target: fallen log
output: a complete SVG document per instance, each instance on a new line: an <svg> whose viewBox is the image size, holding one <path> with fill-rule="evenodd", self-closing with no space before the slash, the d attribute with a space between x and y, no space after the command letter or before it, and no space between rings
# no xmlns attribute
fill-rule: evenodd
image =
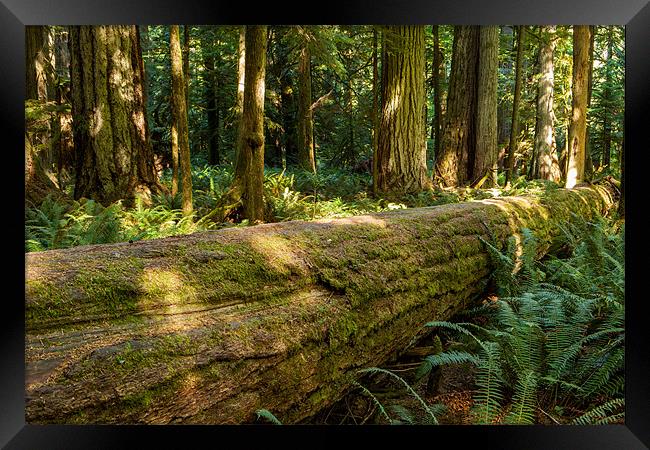
<svg viewBox="0 0 650 450"><path fill-rule="evenodd" d="M502 243L525 227L535 232L541 255L559 233L559 225L580 216L587 219L606 212L613 202L610 192L601 186L552 190L539 197L510 197L313 222L296 221L199 233L186 236L139 242L88 246L26 254L26 418L28 423L244 423L254 421L256 409L267 408L285 423L299 422L337 401L350 387L358 368L381 364L410 345L428 320L443 320L472 305L485 290L492 266L481 238Z"/></svg>

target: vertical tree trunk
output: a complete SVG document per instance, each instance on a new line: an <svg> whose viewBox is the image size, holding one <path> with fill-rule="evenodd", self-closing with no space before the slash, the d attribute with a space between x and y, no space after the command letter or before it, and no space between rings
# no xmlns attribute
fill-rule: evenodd
<svg viewBox="0 0 650 450"><path fill-rule="evenodd" d="M136 26L72 26L70 30L69 40L71 63L71 85L74 141L77 155L75 198L88 197L106 205L122 198L129 204L138 196L146 200L155 191L163 189L157 180L149 141L143 89L144 77L139 35Z"/></svg>
<svg viewBox="0 0 650 450"><path fill-rule="evenodd" d="M307 42L303 42L299 58L299 91L298 114L299 118L298 143L298 150L299 166L314 173L316 172L314 148L313 129L313 116L311 106L312 99L311 86L311 61L310 50Z"/></svg>
<svg viewBox="0 0 650 450"><path fill-rule="evenodd" d="M203 38L201 44L204 52L203 61L204 66L207 73L205 77L206 83L204 90L206 105L207 133L209 165L220 165L219 140L219 118L217 88L218 84L218 79L215 67L215 63L212 44L210 40Z"/></svg>
<svg viewBox="0 0 650 450"><path fill-rule="evenodd" d="M246 26L242 26L240 29L238 47L238 83L235 110L237 124L237 141L235 147L235 172L237 173L239 165L239 156L242 145L241 139L242 129L242 116L244 95L245 79L245 69L246 47L245 40L246 30Z"/></svg>
<svg viewBox="0 0 650 450"><path fill-rule="evenodd" d="M49 31L47 26L26 26L25 33L26 69L26 99L33 99L45 102L53 98L53 92L49 92L52 86L52 54L49 44Z"/></svg>
<svg viewBox="0 0 650 450"><path fill-rule="evenodd" d="M618 213L621 218L625 218L625 130L623 127L623 137L621 149L620 170L620 174L621 180L620 189L621 193L619 201Z"/></svg>
<svg viewBox="0 0 650 450"><path fill-rule="evenodd" d="M591 105L592 92L593 84L593 57L594 51L595 29L595 25L590 25L589 28L590 33L588 57L588 71L587 104L587 113ZM587 181L591 181L593 175L594 167L591 152L591 141L589 128L587 123L585 135L585 174L584 179Z"/></svg>
<svg viewBox="0 0 650 450"><path fill-rule="evenodd" d="M387 26L384 35L384 45L382 61L382 106L381 121L378 136L378 190L385 192L417 192L431 187L426 171L426 142L425 123L423 115L425 96L424 88L425 58L424 26Z"/></svg>
<svg viewBox="0 0 650 450"><path fill-rule="evenodd" d="M444 71L442 56L440 49L439 36L439 25L433 25L434 49L432 73L432 77L434 101L434 113L431 136L434 141L434 161L435 161L440 152L440 146L442 122L442 106L441 83L441 67Z"/></svg>
<svg viewBox="0 0 650 450"><path fill-rule="evenodd" d="M372 168L373 190L373 194L377 195L378 191L377 182L378 172L377 155L378 121L378 43L377 28L373 26L373 53L372 57L373 67L373 79L372 83L373 99L371 115L372 125Z"/></svg>
<svg viewBox="0 0 650 450"><path fill-rule="evenodd" d="M185 90L185 79L183 71L183 65L178 24L170 26L170 45L172 80L172 95L173 121L177 130L178 142L178 151L182 184L182 208L184 216L192 213L192 188L190 155L188 131L187 108Z"/></svg>
<svg viewBox="0 0 650 450"><path fill-rule="evenodd" d="M474 150L476 143L475 129L477 78L477 68L479 37L479 26L455 26L452 61L443 133L441 141L440 154L436 155L435 174L436 182L445 186L458 186L466 183L470 175L469 156Z"/></svg>
<svg viewBox="0 0 650 450"><path fill-rule="evenodd" d="M264 221L264 204L263 193L264 171L264 131L263 127L264 113L265 75L267 39L267 26L247 26L245 37L246 56L245 61L245 85L242 118L242 145L243 179L236 180L243 185L242 193L243 213L244 217L248 219L251 225Z"/></svg>
<svg viewBox="0 0 650 450"><path fill-rule="evenodd" d="M514 168L515 156L518 146L519 122L519 107L521 95L522 75L522 70L523 48L525 41L525 37L526 31L525 26L517 26L517 40L516 42L517 50L515 66L515 82L512 115L512 121L508 151L506 166L506 171L505 180L507 188L514 177Z"/></svg>
<svg viewBox="0 0 650 450"><path fill-rule="evenodd" d="M553 62L555 47L555 25L541 28L542 41L539 52L539 72L535 137L535 145L534 154L536 159L532 173L532 178L538 178L558 182L561 176L556 151L554 135L554 69Z"/></svg>
<svg viewBox="0 0 650 450"><path fill-rule="evenodd" d="M184 82L185 102L189 114L189 109L190 105L189 100L189 89L190 71L189 64L190 42L190 27L184 24L183 29L184 36L182 54L183 68Z"/></svg>
<svg viewBox="0 0 650 450"><path fill-rule="evenodd" d="M610 166L611 150L612 134L610 118L610 110L612 102L612 93L611 89L612 81L611 59L613 58L613 26L607 26L607 46L605 74L605 83L603 97L604 112L603 117L603 152L601 161L603 166Z"/></svg>
<svg viewBox="0 0 650 450"><path fill-rule="evenodd" d="M57 155L55 137L58 133L56 117L49 121L44 114L36 121L26 121L25 150L26 154L25 175L26 200L33 205L39 205L48 194L54 192L57 188L52 178L47 175L52 173L53 163ZM25 33L26 73L26 100L34 100L43 105L54 98L53 75L51 32L47 26L26 26Z"/></svg>
<svg viewBox="0 0 650 450"><path fill-rule="evenodd" d="M588 94L588 76L590 31L588 25L573 25L573 64L572 87L572 109L571 122L569 130L568 167L565 187L570 188L583 181L584 177L587 102Z"/></svg>
<svg viewBox="0 0 650 450"><path fill-rule="evenodd" d="M498 137L497 110L498 55L499 43L499 26L480 26L477 103L476 142L475 156L472 177L476 186L492 187L497 185L497 164L498 154L497 141Z"/></svg>

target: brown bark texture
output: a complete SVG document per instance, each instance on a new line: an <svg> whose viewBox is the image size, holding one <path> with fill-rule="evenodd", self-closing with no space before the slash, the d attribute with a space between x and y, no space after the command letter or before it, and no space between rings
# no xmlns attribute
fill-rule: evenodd
<svg viewBox="0 0 650 450"><path fill-rule="evenodd" d="M103 26L72 26L69 30L69 36L73 131L77 160L76 169L75 198L87 197L106 205L122 198L131 203L137 195L147 200L153 192L163 189L157 179L154 167L154 161L148 137L143 88L143 69L137 26Z"/></svg>
<svg viewBox="0 0 650 450"><path fill-rule="evenodd" d="M397 193L421 191L431 186L426 171L426 137L424 112L425 94L424 78L425 74L425 43L423 26L387 26L384 32L384 44L382 62L382 108L378 133L377 162L377 186L379 191Z"/></svg>
<svg viewBox="0 0 650 450"><path fill-rule="evenodd" d="M193 209L192 202L192 183L189 141L187 97L185 92L186 82L186 78L183 71L183 62L180 42L179 27L177 24L170 26L170 45L172 89L173 123L173 128L176 128L179 166L182 184L182 208L183 214L187 215L191 214Z"/></svg>
<svg viewBox="0 0 650 450"><path fill-rule="evenodd" d="M311 75L311 55L308 43L304 42L300 51L298 68L299 82L298 113L298 160L299 166L314 173L316 172L314 147L312 102Z"/></svg>
<svg viewBox="0 0 650 450"><path fill-rule="evenodd" d="M539 64L540 70L538 84L537 105L534 154L536 158L534 169L533 178L542 179L559 182L561 174L557 156L554 132L554 67L553 60L555 48L555 26L542 27L541 34L543 39L539 52Z"/></svg>
<svg viewBox="0 0 650 450"><path fill-rule="evenodd" d="M256 409L267 408L285 424L301 422L334 403L350 389L359 368L380 365L409 346L422 332L426 321L448 319L455 313L481 303L493 266L481 237L504 249L507 240L527 227L537 236L540 257L560 233L560 226L578 216L589 219L610 209L613 201L609 191L599 185L552 190L540 197L509 197L313 222L293 221L139 242L89 246L26 254L26 419L28 423L130 423L153 424L187 423L204 424L254 422Z"/></svg>
<svg viewBox="0 0 650 450"><path fill-rule="evenodd" d="M498 136L497 105L498 60L499 40L500 30L498 26L481 26L479 33L479 57L477 91L476 130L476 144L472 176L474 184L484 187L495 187L497 183Z"/></svg>
<svg viewBox="0 0 650 450"><path fill-rule="evenodd" d="M565 187L570 188L583 181L585 168L586 134L586 118L588 98L588 86L590 27L586 25L574 25L573 30L573 62L572 85L572 112L569 130L569 140L567 174Z"/></svg>
<svg viewBox="0 0 650 450"><path fill-rule="evenodd" d="M443 133L441 141L440 156L436 155L436 159L434 176L436 183L449 187L465 184L470 177L469 153L474 151L476 140L474 121L476 114L477 69L476 64L478 58L479 36L479 26L455 26L452 62Z"/></svg>

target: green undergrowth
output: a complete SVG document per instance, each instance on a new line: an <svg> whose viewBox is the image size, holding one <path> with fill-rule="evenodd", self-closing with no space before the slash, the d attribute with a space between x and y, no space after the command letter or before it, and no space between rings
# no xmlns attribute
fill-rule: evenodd
<svg viewBox="0 0 650 450"><path fill-rule="evenodd" d="M211 212L232 182L233 174L230 167L195 166L192 173L194 214L187 216L182 215L180 193L173 198L168 194L155 195L148 206L138 199L134 207L128 208L119 201L107 206L88 199L80 199L65 205L48 196L40 205L25 208L25 252L74 247L80 245L112 243L160 238L231 226L244 226L247 222L218 224L200 219ZM267 222L347 217L406 208L432 206L511 195L542 194L558 187L552 183L519 179L509 189L485 189L479 190L468 188L449 190L436 189L415 195L405 195L398 198L376 197L371 194L371 179L369 175L350 173L341 170L323 169L317 174L302 170L284 170L267 168L265 174L265 197L267 205ZM165 172L161 180L170 188L170 173Z"/></svg>

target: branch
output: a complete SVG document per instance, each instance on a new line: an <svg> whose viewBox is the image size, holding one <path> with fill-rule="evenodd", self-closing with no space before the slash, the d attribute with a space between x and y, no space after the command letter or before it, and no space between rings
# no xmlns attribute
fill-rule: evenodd
<svg viewBox="0 0 650 450"><path fill-rule="evenodd" d="M328 93L322 96L317 100L310 106L310 112L312 112L317 108L321 106L331 95L334 92L331 89Z"/></svg>

